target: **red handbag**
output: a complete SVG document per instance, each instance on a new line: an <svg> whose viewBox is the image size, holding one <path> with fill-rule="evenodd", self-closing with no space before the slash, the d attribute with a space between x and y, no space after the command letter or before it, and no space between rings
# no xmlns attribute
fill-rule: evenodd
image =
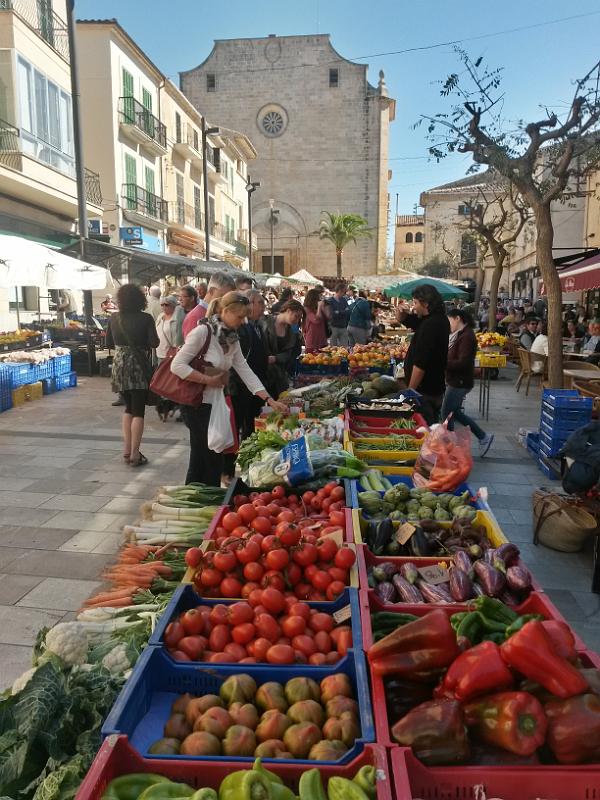
<svg viewBox="0 0 600 800"><path fill-rule="evenodd" d="M171 365L176 352L165 358L155 371L150 384L150 390L158 396L168 399L178 404L197 407L202 403L205 386L206 385L182 379L171 371ZM209 347L212 336L212 331L209 325L204 323L207 331L207 336L204 344L200 351L189 364L191 368L200 372L204 372L204 367L208 365L204 358Z"/></svg>

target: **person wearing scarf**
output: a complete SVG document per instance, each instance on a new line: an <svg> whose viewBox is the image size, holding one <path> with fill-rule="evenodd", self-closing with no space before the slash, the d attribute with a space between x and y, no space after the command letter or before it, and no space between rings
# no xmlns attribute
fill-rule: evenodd
<svg viewBox="0 0 600 800"><path fill-rule="evenodd" d="M260 398L275 411L284 412L286 407L269 396L262 383L248 365L240 348L238 329L246 320L249 308L249 300L243 293L232 291L212 301L207 311L206 319L188 333L183 344L171 364L171 371L182 379L192 381L222 391L228 382L230 369L234 368L241 380L252 394ZM186 484L198 482L214 486L220 486L225 455L209 450L208 445L208 428L212 405L205 396L199 407L182 406L182 416L190 434L190 453ZM204 360L211 366L206 372L199 372L190 366L191 361L199 354L205 344L209 326L212 334Z"/></svg>
<svg viewBox="0 0 600 800"><path fill-rule="evenodd" d="M448 421L448 430L454 430L454 421L469 428L479 441L479 456L484 457L493 443L494 435L485 433L474 420L465 414L463 407L464 399L474 385L474 366L477 349L477 342L473 327L473 320L469 312L463 309L451 309L447 314L451 331L448 342L448 354L446 370L446 389L443 400L441 414L442 422L451 415Z"/></svg>

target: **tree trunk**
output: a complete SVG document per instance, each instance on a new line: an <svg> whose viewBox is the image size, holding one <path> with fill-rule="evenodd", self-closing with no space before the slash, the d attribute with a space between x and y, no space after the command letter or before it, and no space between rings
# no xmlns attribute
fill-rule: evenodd
<svg viewBox="0 0 600 800"><path fill-rule="evenodd" d="M537 204L533 207L536 223L536 250L537 264L541 273L548 302L548 380L551 388L562 388L563 384L562 357L562 289L552 254L553 238L554 233L549 206L543 204Z"/></svg>
<svg viewBox="0 0 600 800"><path fill-rule="evenodd" d="M476 275L476 281L474 299L475 314L478 314L479 304L481 297L485 275L483 265L483 258L478 266L478 269Z"/></svg>
<svg viewBox="0 0 600 800"><path fill-rule="evenodd" d="M336 252L337 274L338 281L342 279L342 250L338 250Z"/></svg>
<svg viewBox="0 0 600 800"><path fill-rule="evenodd" d="M495 257L495 266L492 274L489 297L488 322L488 327L490 331L495 330L497 324L496 315L499 285L502 277L504 265L504 259L498 260Z"/></svg>

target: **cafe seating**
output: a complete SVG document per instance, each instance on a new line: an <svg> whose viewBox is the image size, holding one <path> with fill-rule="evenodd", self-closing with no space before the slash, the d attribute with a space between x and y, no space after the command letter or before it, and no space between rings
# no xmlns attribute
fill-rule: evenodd
<svg viewBox="0 0 600 800"><path fill-rule="evenodd" d="M547 376L548 362L547 356L541 354L533 353L523 348L518 348L518 352L521 370L516 382L515 388L518 393L522 382L526 377L525 391L525 395L528 396L531 380L535 378L539 378L539 387L541 389Z"/></svg>

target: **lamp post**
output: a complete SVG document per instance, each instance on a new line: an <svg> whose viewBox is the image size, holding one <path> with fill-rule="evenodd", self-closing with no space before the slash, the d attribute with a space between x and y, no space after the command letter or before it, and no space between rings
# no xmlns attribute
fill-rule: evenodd
<svg viewBox="0 0 600 800"><path fill-rule="evenodd" d="M248 253L249 267L249 271L252 272L253 263L252 244L252 193L261 185L260 182L252 182L249 174L247 177L247 183L245 188L248 194L248 245L249 249Z"/></svg>
<svg viewBox="0 0 600 800"><path fill-rule="evenodd" d="M208 183L207 152L208 143L207 142L207 136L211 134L218 134L221 130L217 127L213 127L207 128L205 118L203 115L201 128L202 140L203 185L203 190L205 221L205 257L206 261L210 261L210 231L209 208Z"/></svg>
<svg viewBox="0 0 600 800"><path fill-rule="evenodd" d="M270 209L270 224L271 264L271 275L275 275L274 262L274 229L277 222L277 216L280 211L274 208L274 199L269 199Z"/></svg>

